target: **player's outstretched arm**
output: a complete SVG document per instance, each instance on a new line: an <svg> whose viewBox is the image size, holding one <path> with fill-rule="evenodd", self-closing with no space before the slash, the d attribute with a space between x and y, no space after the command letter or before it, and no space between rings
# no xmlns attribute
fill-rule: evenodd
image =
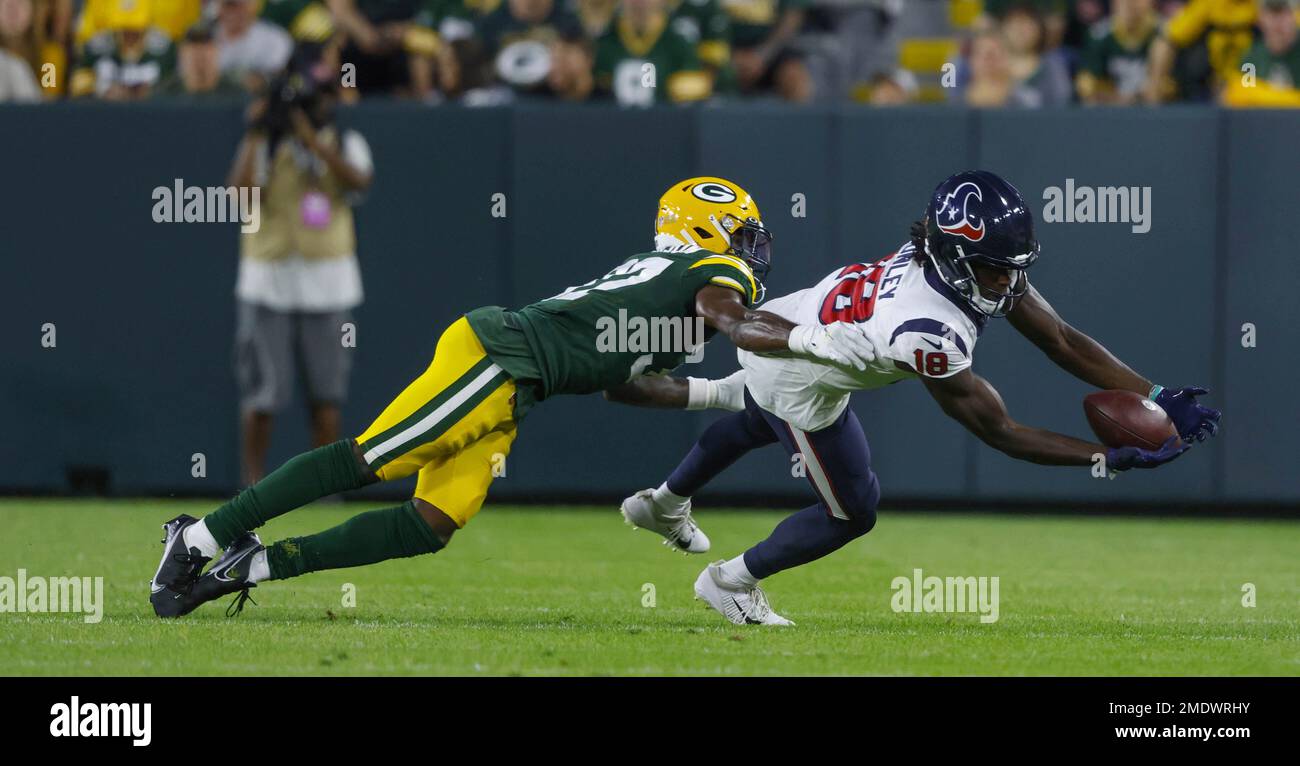
<svg viewBox="0 0 1300 766"><path fill-rule="evenodd" d="M664 375L643 375L603 392L606 400L636 406L655 408L696 410L711 409L722 409L734 412L744 409L744 370L740 370L727 377L717 380L691 377L681 378Z"/></svg>
<svg viewBox="0 0 1300 766"><path fill-rule="evenodd" d="M1011 419L999 394L988 382L968 369L945 378L922 377L924 384L946 414L955 419L988 445L1014 458L1045 465L1091 465L1095 455L1108 453L1105 446L1046 430L1022 425Z"/></svg>
<svg viewBox="0 0 1300 766"><path fill-rule="evenodd" d="M772 313L755 310L745 306L740 294L731 289L714 285L710 285L699 290L696 296L696 313L711 327L726 335L737 347L756 353L789 351L789 337L796 324Z"/></svg>
<svg viewBox="0 0 1300 766"><path fill-rule="evenodd" d="M1078 378L1099 388L1131 391L1151 398L1167 412L1185 441L1203 441L1207 436L1217 434L1221 413L1217 410L1202 406L1196 401L1196 397L1208 393L1206 389L1195 387L1168 389L1157 386L1131 369L1095 340L1066 323L1032 285L1007 317L1012 325L1059 366Z"/></svg>
<svg viewBox="0 0 1300 766"><path fill-rule="evenodd" d="M1095 340L1066 323L1032 285L1008 315L1008 319L1014 327L1059 366L1076 377L1098 388L1108 390L1127 390L1147 396L1153 387L1153 383L1134 371Z"/></svg>
<svg viewBox="0 0 1300 766"><path fill-rule="evenodd" d="M736 290L709 284L696 293L696 313L709 326L726 335L738 348L756 353L776 354L793 352L797 356L863 370L876 358L875 349L857 324L838 321L829 325L798 325L775 314L748 308Z"/></svg>
<svg viewBox="0 0 1300 766"><path fill-rule="evenodd" d="M604 398L609 401L636 406L655 408L676 409L686 409L690 392L687 379L663 375L642 375L613 388L607 389L603 392Z"/></svg>

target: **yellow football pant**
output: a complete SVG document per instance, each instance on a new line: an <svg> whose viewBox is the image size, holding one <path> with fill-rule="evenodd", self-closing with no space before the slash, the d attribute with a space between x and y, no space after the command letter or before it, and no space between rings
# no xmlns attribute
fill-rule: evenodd
<svg viewBox="0 0 1300 766"><path fill-rule="evenodd" d="M433 360L427 370L404 389L357 439L367 463L383 481L402 478L418 472L415 497L434 505L462 527L480 510L493 477L501 474L517 429L513 416L516 384L488 355L463 316L445 330L438 342Z"/></svg>

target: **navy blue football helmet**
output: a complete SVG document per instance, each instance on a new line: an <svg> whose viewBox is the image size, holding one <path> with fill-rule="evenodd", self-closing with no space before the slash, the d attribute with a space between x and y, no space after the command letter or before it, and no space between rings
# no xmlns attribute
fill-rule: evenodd
<svg viewBox="0 0 1300 766"><path fill-rule="evenodd" d="M925 221L925 252L941 279L982 314L992 317L1004 317L1029 287L1024 272L1038 259L1040 247L1034 233L1033 215L1017 189L996 174L985 171L965 171L949 177L935 189L928 206ZM973 263L1010 271L1011 281L1005 292L981 286L972 267Z"/></svg>

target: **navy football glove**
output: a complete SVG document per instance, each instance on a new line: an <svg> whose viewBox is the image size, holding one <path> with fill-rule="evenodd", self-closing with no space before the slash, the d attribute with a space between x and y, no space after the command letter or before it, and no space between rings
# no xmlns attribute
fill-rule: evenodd
<svg viewBox="0 0 1300 766"><path fill-rule="evenodd" d="M1171 436L1156 450L1148 450L1137 447L1110 448L1106 454L1106 467L1111 471L1117 472L1135 468L1147 469L1154 468L1174 460L1190 448L1190 444L1185 443L1179 444L1178 437Z"/></svg>
<svg viewBox="0 0 1300 766"><path fill-rule="evenodd" d="M1203 441L1208 437L1218 433L1221 411L1199 405L1196 400L1197 396L1207 394L1208 390L1197 387L1185 387L1177 390L1162 387L1154 397L1154 401L1163 408L1175 425L1184 442Z"/></svg>

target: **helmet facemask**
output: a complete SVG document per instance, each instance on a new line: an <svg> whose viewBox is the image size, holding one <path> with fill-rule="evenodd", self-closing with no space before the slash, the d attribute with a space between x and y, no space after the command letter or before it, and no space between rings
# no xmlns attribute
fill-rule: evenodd
<svg viewBox="0 0 1300 766"><path fill-rule="evenodd" d="M1036 260L1037 252L1012 257L1007 260L1024 266L1014 266L978 253L966 253L960 244L952 245L950 249L954 252L937 255L927 237L925 250L941 279L962 297L978 312L990 318L1003 318L1012 310L1017 302L1028 290L1029 282L1025 271ZM1010 272L1012 280L1004 292L981 284L973 266L978 263L992 269L1000 269Z"/></svg>
<svg viewBox="0 0 1300 766"><path fill-rule="evenodd" d="M749 265L759 288L759 294L756 302L761 302L765 295L765 280L771 268L771 249L772 235L762 224L752 220L741 222L732 216L728 215L722 225L730 228L730 253L739 257Z"/></svg>
<svg viewBox="0 0 1300 766"><path fill-rule="evenodd" d="M755 276L760 282L765 279L771 268L771 248L772 234L759 223L750 221L741 223L730 232L731 252L740 257L748 263Z"/></svg>

